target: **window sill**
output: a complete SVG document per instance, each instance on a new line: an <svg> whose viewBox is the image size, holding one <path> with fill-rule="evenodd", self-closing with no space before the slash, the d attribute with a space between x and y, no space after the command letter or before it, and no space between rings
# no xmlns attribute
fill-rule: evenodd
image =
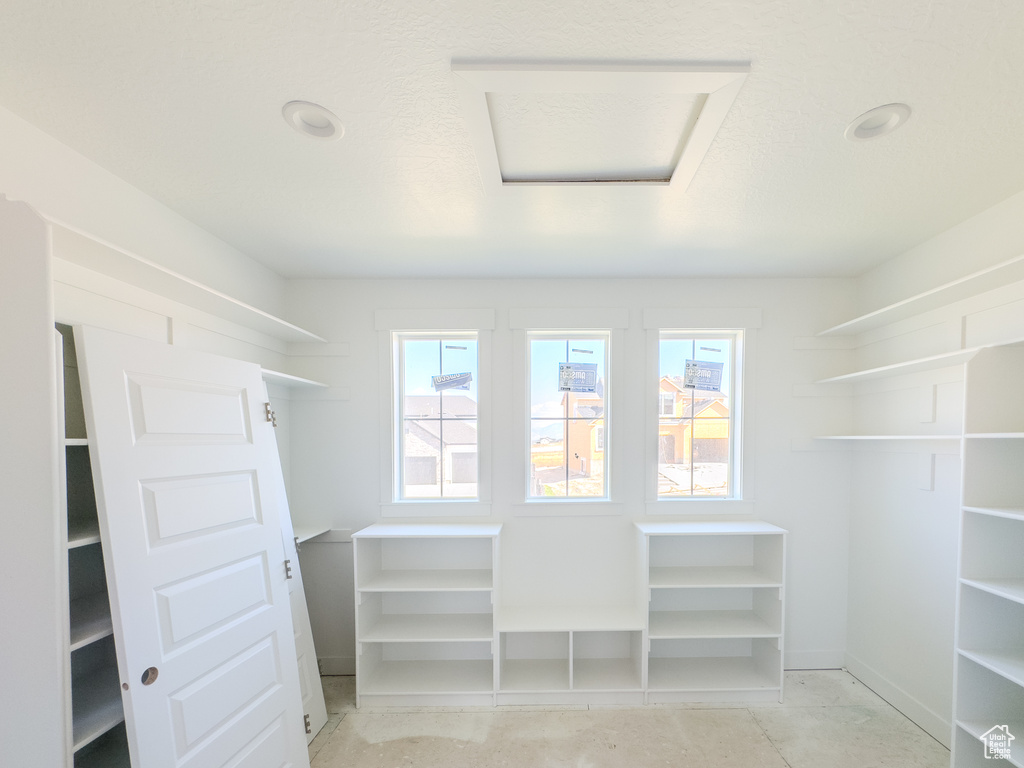
<svg viewBox="0 0 1024 768"><path fill-rule="evenodd" d="M593 501L578 499L567 499L560 501L531 501L512 505L514 516L550 517L573 516L612 516L625 514L624 504L603 500Z"/></svg>
<svg viewBox="0 0 1024 768"><path fill-rule="evenodd" d="M459 517L489 517L491 513L491 504L487 502L473 501L410 500L401 502L385 503L380 505L382 518Z"/></svg>
<svg viewBox="0 0 1024 768"><path fill-rule="evenodd" d="M740 499L681 498L646 502L646 511L649 516L678 515L755 515L754 502Z"/></svg>

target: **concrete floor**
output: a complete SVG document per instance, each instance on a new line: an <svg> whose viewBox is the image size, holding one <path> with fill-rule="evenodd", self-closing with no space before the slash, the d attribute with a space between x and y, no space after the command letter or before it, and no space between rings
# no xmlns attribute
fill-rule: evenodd
<svg viewBox="0 0 1024 768"><path fill-rule="evenodd" d="M947 768L949 751L845 671L829 670L787 672L784 704L732 705L659 705L643 707L549 707L435 708L418 710L354 709L354 677L324 677L323 681L329 721L309 747L312 768L520 768L645 768L652 766L735 768Z"/></svg>

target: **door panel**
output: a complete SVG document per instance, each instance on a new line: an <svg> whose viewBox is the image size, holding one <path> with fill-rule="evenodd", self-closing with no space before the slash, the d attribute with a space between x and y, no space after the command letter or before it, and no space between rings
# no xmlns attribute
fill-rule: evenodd
<svg viewBox="0 0 1024 768"><path fill-rule="evenodd" d="M250 766L308 766L297 663L281 537L282 513L274 478L280 471L272 427L263 417L263 387L258 366L86 327L75 330L106 567L111 588L112 612L130 748L135 768Z"/></svg>

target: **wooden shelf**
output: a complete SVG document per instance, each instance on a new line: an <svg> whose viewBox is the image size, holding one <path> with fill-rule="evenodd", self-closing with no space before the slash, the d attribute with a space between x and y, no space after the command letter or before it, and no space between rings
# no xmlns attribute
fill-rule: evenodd
<svg viewBox="0 0 1024 768"><path fill-rule="evenodd" d="M726 691L779 690L779 678L759 670L751 657L739 656L738 657L650 658L649 663L649 675L648 686L649 690L676 691Z"/></svg>
<svg viewBox="0 0 1024 768"><path fill-rule="evenodd" d="M575 659L573 665L573 690L608 691L642 691L638 660L629 658L619 659Z"/></svg>
<svg viewBox="0 0 1024 768"><path fill-rule="evenodd" d="M1017 508L984 507L976 506L964 506L963 511L971 513L1003 518L1024 522L1024 509Z"/></svg>
<svg viewBox="0 0 1024 768"><path fill-rule="evenodd" d="M112 622L108 597L105 591L70 601L70 650L74 651L82 647L112 634Z"/></svg>
<svg viewBox="0 0 1024 768"><path fill-rule="evenodd" d="M493 618L491 614L465 614L391 614L383 615L368 628L362 630L360 640L364 642L431 642L438 641L453 642L476 641L493 641Z"/></svg>
<svg viewBox="0 0 1024 768"><path fill-rule="evenodd" d="M852 319L820 332L818 336L839 335L854 335L932 310L946 306L951 303L995 289L1024 278L1024 254L970 274Z"/></svg>
<svg viewBox="0 0 1024 768"><path fill-rule="evenodd" d="M445 570L422 569L420 570L388 570L382 571L360 584L360 592L386 592L471 591L487 591L493 588L493 572L489 569L457 569Z"/></svg>
<svg viewBox="0 0 1024 768"><path fill-rule="evenodd" d="M966 649L959 649L959 654L984 667L1019 686L1024 686L1024 653L1013 653L989 651L978 651Z"/></svg>
<svg viewBox="0 0 1024 768"><path fill-rule="evenodd" d="M938 369L966 363L981 351L981 347L976 347L892 364L853 372L819 380L816 384L851 384L863 381Z"/></svg>
<svg viewBox="0 0 1024 768"><path fill-rule="evenodd" d="M589 608L576 606L560 606L556 607L502 607L498 613L498 626L500 632L633 631L643 630L645 622L642 609L634 606Z"/></svg>
<svg viewBox="0 0 1024 768"><path fill-rule="evenodd" d="M780 637L782 632L752 611L724 610L695 611L651 611L649 634L650 639L751 638Z"/></svg>
<svg viewBox="0 0 1024 768"><path fill-rule="evenodd" d="M740 566L682 566L678 567L650 567L649 586L653 588L734 588L745 587L758 588L783 586L779 580L761 572L754 567Z"/></svg>
<svg viewBox="0 0 1024 768"><path fill-rule="evenodd" d="M501 667L500 686L501 691L561 692L570 690L570 667L568 658L556 659L506 659Z"/></svg>
<svg viewBox="0 0 1024 768"><path fill-rule="evenodd" d="M263 379L268 382L288 387L303 388L328 388L328 384L305 378L281 372L271 370L263 368L261 371Z"/></svg>
<svg viewBox="0 0 1024 768"><path fill-rule="evenodd" d="M1024 578L989 578L983 579L961 578L961 583L1011 601L1024 604Z"/></svg>
<svg viewBox="0 0 1024 768"><path fill-rule="evenodd" d="M72 704L73 750L77 751L114 727L124 720L119 677L115 666L101 668L72 682Z"/></svg>
<svg viewBox="0 0 1024 768"><path fill-rule="evenodd" d="M360 695L387 694L430 694L435 695L477 693L491 694L493 690L493 663L489 660L459 660L449 661L427 660L409 661L384 661L379 663L367 679L361 681Z"/></svg>
<svg viewBox="0 0 1024 768"><path fill-rule="evenodd" d="M895 435L876 434L872 435L833 435L819 436L814 439L821 440L846 441L912 441L916 442L927 441L959 441L961 436L956 434L912 435L907 434L901 435Z"/></svg>

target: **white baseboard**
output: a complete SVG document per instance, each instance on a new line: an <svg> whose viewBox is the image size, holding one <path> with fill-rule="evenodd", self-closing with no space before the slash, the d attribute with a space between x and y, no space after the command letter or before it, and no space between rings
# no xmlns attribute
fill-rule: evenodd
<svg viewBox="0 0 1024 768"><path fill-rule="evenodd" d="M952 721L940 715L898 686L891 682L880 673L854 656L846 654L846 667L851 674L942 744L949 749L952 733Z"/></svg>
<svg viewBox="0 0 1024 768"><path fill-rule="evenodd" d="M784 651L784 669L791 670L841 669L845 664L845 653L841 650L821 650L817 651Z"/></svg>
<svg viewBox="0 0 1024 768"><path fill-rule="evenodd" d="M323 676L354 675L356 672L356 662L355 657L342 657L331 656L327 657L319 657L318 661L320 673Z"/></svg>

